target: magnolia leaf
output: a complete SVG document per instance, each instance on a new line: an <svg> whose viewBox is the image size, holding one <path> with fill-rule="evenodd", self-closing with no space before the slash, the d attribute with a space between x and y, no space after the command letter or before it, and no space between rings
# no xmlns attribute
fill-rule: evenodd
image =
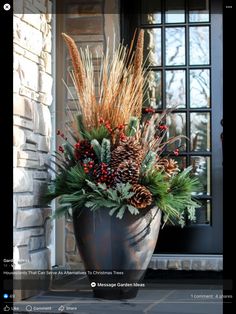
<svg viewBox="0 0 236 314"><path fill-rule="evenodd" d="M127 204L127 207L130 212L130 213L135 215L139 214L139 210L135 207L131 205Z"/></svg>
<svg viewBox="0 0 236 314"><path fill-rule="evenodd" d="M122 219L125 211L126 207L127 206L123 205L118 212L118 214L116 216L117 218Z"/></svg>
<svg viewBox="0 0 236 314"><path fill-rule="evenodd" d="M114 207L113 209L109 211L109 215L112 216L114 213L118 208L119 207Z"/></svg>

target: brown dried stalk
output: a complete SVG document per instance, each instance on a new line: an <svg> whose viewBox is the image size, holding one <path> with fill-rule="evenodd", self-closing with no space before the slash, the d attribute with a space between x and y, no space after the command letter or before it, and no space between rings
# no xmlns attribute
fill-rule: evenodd
<svg viewBox="0 0 236 314"><path fill-rule="evenodd" d="M64 34L64 39L66 40L73 61L74 71L71 76L74 84L77 89L79 104L79 111L82 113L84 125L88 131L99 126L99 119L102 118L110 123L112 129L116 128L119 124L128 124L131 116L141 114L142 100L142 96L140 96L145 81L144 74L145 72L142 67L142 51L140 50L142 45L142 35L139 36L136 58L136 64L134 67L134 56L129 56L130 51L124 45L120 44L116 50L114 49L110 54L108 50L101 56L101 64L98 77L100 82L96 82L94 74L93 57L88 49L78 51L73 40L68 36Z"/></svg>
<svg viewBox="0 0 236 314"><path fill-rule="evenodd" d="M136 80L142 78L142 72L143 56L144 36L144 31L145 30L141 29L138 36L135 54L134 59L134 74L133 79ZM137 92L138 94L139 101L138 102L135 109L135 116L141 117L139 116L141 116L143 97L143 92L142 87L143 89L143 84L141 83Z"/></svg>
<svg viewBox="0 0 236 314"><path fill-rule="evenodd" d="M83 90L85 82L85 73L84 66L83 66L79 52L74 40L71 37L64 33L62 33L63 38L65 41L68 47L69 51L73 66L75 79L76 83L76 87L79 93L81 93Z"/></svg>

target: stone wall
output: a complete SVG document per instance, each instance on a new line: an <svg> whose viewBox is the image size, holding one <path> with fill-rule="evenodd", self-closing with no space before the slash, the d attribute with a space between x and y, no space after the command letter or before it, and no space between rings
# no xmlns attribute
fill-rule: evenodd
<svg viewBox="0 0 236 314"><path fill-rule="evenodd" d="M14 269L50 269L50 250L49 250L51 222L49 218L50 210L44 203L42 197L45 191L48 174L45 164L48 160L52 131L50 107L52 103L52 86L53 82L52 73L52 16L47 12L51 12L51 1L31 0L15 0L14 15L14 125L14 193L13 206L14 212L13 216L14 236Z"/></svg>

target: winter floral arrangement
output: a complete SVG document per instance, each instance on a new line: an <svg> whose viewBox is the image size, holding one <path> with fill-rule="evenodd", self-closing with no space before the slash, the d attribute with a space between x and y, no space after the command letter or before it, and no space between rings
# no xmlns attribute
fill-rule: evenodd
<svg viewBox="0 0 236 314"><path fill-rule="evenodd" d="M134 44L135 36L129 49L121 44L112 51L107 50L97 66L100 71L94 72L94 60L89 49L79 50L71 37L63 33L62 35L68 47L73 66L73 70L70 74L77 92L78 99L76 115L67 110L70 120L67 124L65 134L58 130L57 134L62 140L59 150L54 155L57 171L54 179L49 184L47 196L48 201L58 197L58 207L55 212L56 217L67 214L69 210L75 211L79 210L96 212L100 209L107 210L108 214L121 219L126 214L136 215L152 206L157 206L163 213L164 223L168 221L174 224L185 225L186 218L195 221L195 208L199 206L198 202L194 200L192 194L198 191L199 185L197 178L192 177L191 167L180 170L177 162L173 157L179 154L179 147L168 153L168 146L178 140L180 136L167 138L168 128L165 123L167 117L171 112L171 108L157 114L153 108L142 108L145 91L147 71L143 66L143 50L144 34L142 29L137 36L135 52L132 53Z"/></svg>

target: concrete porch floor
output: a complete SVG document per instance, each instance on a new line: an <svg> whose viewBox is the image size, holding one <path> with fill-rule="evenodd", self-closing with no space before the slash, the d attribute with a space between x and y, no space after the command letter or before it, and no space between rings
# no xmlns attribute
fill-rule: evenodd
<svg viewBox="0 0 236 314"><path fill-rule="evenodd" d="M177 289L163 289L152 290L144 289L140 290L136 298L127 300L113 301L93 298L92 291L49 291L23 301L13 303L16 309L14 313L44 313L50 314L54 313L83 314L120 314L131 313L140 314L138 313L151 314L155 313L162 314L223 314L223 303L221 297L223 292L221 287L205 286L194 289Z"/></svg>

